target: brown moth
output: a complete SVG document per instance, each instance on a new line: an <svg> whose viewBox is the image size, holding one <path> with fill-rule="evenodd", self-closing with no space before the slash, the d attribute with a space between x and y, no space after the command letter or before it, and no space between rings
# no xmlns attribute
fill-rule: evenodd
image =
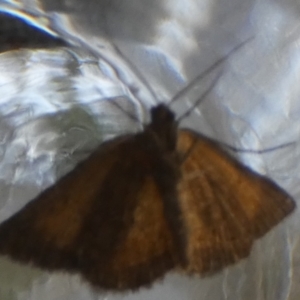
<svg viewBox="0 0 300 300"><path fill-rule="evenodd" d="M96 288L120 291L134 289L151 284L155 280L164 276L168 271L176 269L188 274L209 275L237 262L249 255L253 242L269 231L295 209L295 202L286 192L269 179L254 172L237 161L222 149L221 145L205 136L188 129L178 129L179 121L167 105L159 104L151 109L151 120L141 133L122 136L102 144L86 159L80 163L69 173L43 192L12 217L0 224L0 253L20 262L31 264L50 271L60 270L79 274ZM186 90L230 56L230 52L200 75L174 97L172 101L179 98ZM231 54L246 44L248 40L233 49ZM181 118L188 115L190 109Z"/></svg>
<svg viewBox="0 0 300 300"><path fill-rule="evenodd" d="M167 106L161 104L151 109L151 121L141 133L118 137L103 144L72 171L38 196L12 217L0 224L0 253L18 261L31 264L50 271L63 270L79 274L96 288L116 290L136 289L151 283L173 269L178 269L189 274L209 275L241 260L249 255L253 242L265 234L295 209L295 203L289 195L271 180L252 171L235 160L221 148L219 144L204 136L191 130L179 129L174 114Z"/></svg>

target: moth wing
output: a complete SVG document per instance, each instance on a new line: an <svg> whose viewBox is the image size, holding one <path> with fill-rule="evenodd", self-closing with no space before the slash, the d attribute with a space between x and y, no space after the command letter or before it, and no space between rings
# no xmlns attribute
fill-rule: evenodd
<svg viewBox="0 0 300 300"><path fill-rule="evenodd" d="M98 150L80 164L72 171L42 193L11 218L3 222L0 226L0 253L22 262L31 263L39 267L51 270L61 269L69 271L78 272L96 287L112 289L119 289L136 288L143 284L149 284L155 279L174 267L172 243L172 238L163 215L163 207L159 190L147 166L151 166L150 158L137 150L135 136L117 139L100 146ZM141 162L136 162L139 156Z"/></svg>
<svg viewBox="0 0 300 300"><path fill-rule="evenodd" d="M85 279L97 287L116 290L135 289L143 285L148 285L174 267L176 260L176 255L173 245L173 237L165 217L161 192L153 175L153 167L157 162L152 154L142 150L139 144L133 143L128 143L119 149L119 159L107 176L103 187L98 194L91 213L82 229L82 233L78 238L77 247L82 253L81 271Z"/></svg>
<svg viewBox="0 0 300 300"><path fill-rule="evenodd" d="M179 186L179 199L183 216L183 221L186 231L186 240L187 246L186 253L188 261L187 272L196 272L203 275L215 272L249 255L253 241L262 236L294 210L295 204L293 200L283 189L267 178L254 172L242 165L221 149L218 144L207 138L188 130L180 130L177 147L180 154L188 154L181 167L182 177Z"/></svg>
<svg viewBox="0 0 300 300"><path fill-rule="evenodd" d="M78 260L76 252L73 245L84 221L90 210L94 200L94 196L102 185L107 173L117 160L115 153L120 144L124 143L128 138L120 138L110 142L106 143L102 145L90 156L79 164L69 173L58 180L58 182L46 189L17 213L5 221L0 226L0 254L7 255L18 261L25 262L30 262L35 265L49 270L54 269L67 269L71 271L78 269Z"/></svg>

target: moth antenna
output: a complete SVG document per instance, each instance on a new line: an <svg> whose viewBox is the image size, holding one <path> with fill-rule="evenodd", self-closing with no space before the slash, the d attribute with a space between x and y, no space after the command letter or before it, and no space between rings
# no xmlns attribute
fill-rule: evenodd
<svg viewBox="0 0 300 300"><path fill-rule="evenodd" d="M121 111L129 118L135 122L136 122L140 124L144 127L146 125L140 121L135 115L127 111L122 107L114 101L109 101L109 103L113 105L119 109Z"/></svg>
<svg viewBox="0 0 300 300"><path fill-rule="evenodd" d="M115 43L111 42L112 47L113 47L116 52L130 67L133 71L139 78L141 81L146 87L151 95L156 101L158 104L158 98L155 92L151 86L147 81L143 75L136 66L136 65L127 58Z"/></svg>
<svg viewBox="0 0 300 300"><path fill-rule="evenodd" d="M213 81L209 87L191 107L177 119L177 122L180 123L184 118L188 117L201 102L205 100L205 99L215 86L220 78L223 72L221 71L218 75Z"/></svg>
<svg viewBox="0 0 300 300"><path fill-rule="evenodd" d="M209 74L225 61L233 54L236 52L249 42L254 39L254 37L250 37L236 46L226 55L217 60L217 61L191 81L188 85L181 90L170 100L168 104L169 106L173 103L179 99L191 89L198 82ZM127 58L115 43L111 42L111 45L119 56L130 66L135 74L139 77L142 82L146 87L151 95L156 101L158 104L158 98L155 92L152 87L147 81L143 75L136 66L136 65ZM177 120L178 124L183 118L186 118L205 98L213 88L220 77L222 72L220 73L213 82L210 86L192 106L180 117ZM136 118L136 116L126 111L120 106L114 102L110 102L114 105L128 116L129 118L145 127L147 125Z"/></svg>
<svg viewBox="0 0 300 300"><path fill-rule="evenodd" d="M272 152L276 150L282 149L291 146L296 145L296 142L288 142L280 145L274 146L270 148L262 149L263 150L248 149L238 148L222 142L218 142L220 145L234 152L250 153L257 154L263 154L268 152Z"/></svg>
<svg viewBox="0 0 300 300"><path fill-rule="evenodd" d="M239 44L231 50L230 50L228 54L224 56L219 59L204 71L192 80L187 86L182 89L174 96L172 98L169 103L169 105L170 105L176 101L189 91L192 87L208 75L214 70L221 64L225 61L232 55L239 50L245 45L247 44L254 39L254 37L250 37L244 41Z"/></svg>
<svg viewBox="0 0 300 300"><path fill-rule="evenodd" d="M188 85L179 91L176 95L172 97L168 104L169 106L180 98L185 94L196 84L208 75L237 51L254 39L254 35L239 44L232 49L224 56L219 59L211 65L204 71L193 79ZM143 75L136 66L136 65L127 58L119 48L117 45L112 42L111 43L112 46L117 53L132 69L146 87L150 93L153 98L154 98L158 104L159 102L157 95L152 87L147 81Z"/></svg>
<svg viewBox="0 0 300 300"><path fill-rule="evenodd" d="M262 154L270 152L298 144L295 142L289 142L284 144L261 150L249 149L238 148L230 145L226 143L217 141L217 143L221 146L230 150L230 151L237 152L258 154ZM196 146L199 141L200 140L195 140L192 144L190 148L184 154L180 161L180 165L184 163L187 158L188 158L190 154Z"/></svg>
<svg viewBox="0 0 300 300"><path fill-rule="evenodd" d="M261 150L247 149L237 148L225 143L221 142L218 141L217 143L221 146L227 148L232 151L235 152L251 153L256 154L262 154L285 148L294 145L296 145L296 142L290 142L280 145L265 149ZM180 161L180 165L184 163L187 158L188 158L190 154L196 146L199 141L200 140L195 140L192 144L190 148L184 154Z"/></svg>

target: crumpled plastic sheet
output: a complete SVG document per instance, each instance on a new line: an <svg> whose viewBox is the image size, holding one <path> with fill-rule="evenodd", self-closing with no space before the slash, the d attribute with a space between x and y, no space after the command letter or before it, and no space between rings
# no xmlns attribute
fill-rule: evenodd
<svg viewBox="0 0 300 300"><path fill-rule="evenodd" d="M291 142L296 143L270 152L251 154L243 152L235 153L239 160L257 171L270 177L285 189L298 201L300 194L299 185L300 75L300 1L238 0L221 1L193 0L152 1L140 0L117 1L79 0L60 1L48 0L5 1L1 0L0 10L69 43L69 47L10 49L0 55L0 221L10 217L47 186L52 184L103 141L125 133L138 131L142 127L109 102L115 101L143 122L148 122L148 108L159 102L167 102L198 75L240 43L250 39L241 49L233 54L204 80L200 81L171 107L178 115L182 114L192 105L219 74L220 78L210 95L180 124L203 133L217 140L242 149L261 150ZM49 273L0 258L0 299L33 299L58 300L73 299L128 299L267 300L296 300L300 298L300 278L299 211L297 211L255 244L250 257L210 278L189 277L173 273L168 274L164 279L138 291L118 294L95 291L78 276L59 273Z"/></svg>

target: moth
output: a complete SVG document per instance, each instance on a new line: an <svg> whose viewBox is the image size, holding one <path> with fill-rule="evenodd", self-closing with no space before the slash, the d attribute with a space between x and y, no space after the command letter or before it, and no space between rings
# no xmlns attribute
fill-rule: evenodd
<svg viewBox="0 0 300 300"><path fill-rule="evenodd" d="M132 290L149 285L173 269L187 274L210 275L247 257L255 240L263 236L295 209L295 201L282 189L269 179L252 171L229 155L218 143L205 136L188 129L179 129L175 115L166 104L160 104L150 109L151 121L141 132L118 137L102 144L86 159L80 163L70 172L40 194L17 213L0 225L0 253L22 263L27 263L51 271L63 271L79 274L95 288L120 291Z"/></svg>
<svg viewBox="0 0 300 300"><path fill-rule="evenodd" d="M29 263L50 271L61 270L80 274L95 287L117 290L135 289L151 283L173 269L178 269L188 274L209 275L241 260L249 255L253 242L265 234L295 209L295 203L291 197L271 180L252 171L235 160L221 148L219 144L200 134L187 129L178 129L174 114L167 106L161 104L151 109L151 123L140 133L118 137L101 145L98 149L72 171L29 203L20 211L0 225L0 254L6 255L20 262Z"/></svg>

